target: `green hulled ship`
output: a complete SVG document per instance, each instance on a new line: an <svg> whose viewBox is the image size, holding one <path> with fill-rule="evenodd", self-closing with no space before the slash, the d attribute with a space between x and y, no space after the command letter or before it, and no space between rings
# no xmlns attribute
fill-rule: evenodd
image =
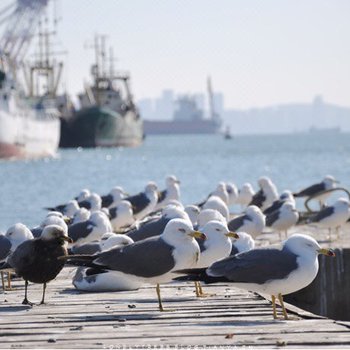
<svg viewBox="0 0 350 350"><path fill-rule="evenodd" d="M129 86L129 75L125 73L114 74L112 52L110 55L110 66L107 73L106 69L106 54L105 54L103 37L96 37L95 41L96 59L96 63L92 66L93 86L85 86L85 92L79 95L81 108L66 118L62 118L61 131L61 136L60 147L93 147L138 146L143 141L143 123L141 119L137 108L133 101Z"/></svg>

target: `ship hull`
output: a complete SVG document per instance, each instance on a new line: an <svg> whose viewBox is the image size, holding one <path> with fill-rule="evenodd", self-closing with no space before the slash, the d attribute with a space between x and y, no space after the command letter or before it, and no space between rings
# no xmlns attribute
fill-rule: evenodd
<svg viewBox="0 0 350 350"><path fill-rule="evenodd" d="M144 120L144 131L146 135L169 134L214 134L220 132L220 126L215 122L210 120L188 121L158 121Z"/></svg>
<svg viewBox="0 0 350 350"><path fill-rule="evenodd" d="M96 147L119 147L117 146L134 147L140 145L143 139L143 125L142 120L138 117L134 111L127 111L124 116L107 108L94 106L92 107L84 108L75 113L73 117L67 120L62 120L61 131L61 136L60 147L83 147L87 148Z"/></svg>
<svg viewBox="0 0 350 350"><path fill-rule="evenodd" d="M0 158L37 158L55 155L58 147L60 130L60 123L58 118L50 118L35 116L35 112L31 111L11 114L6 111L0 111Z"/></svg>

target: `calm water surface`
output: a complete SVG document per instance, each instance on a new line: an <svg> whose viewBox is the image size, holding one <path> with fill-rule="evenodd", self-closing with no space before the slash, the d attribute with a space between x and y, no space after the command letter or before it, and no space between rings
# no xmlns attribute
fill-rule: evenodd
<svg viewBox="0 0 350 350"><path fill-rule="evenodd" d="M333 174L345 187L350 188L350 134L310 135L301 135L255 136L238 136L231 140L225 140L221 135L159 136L148 137L140 148L87 149L81 150L60 150L57 158L32 161L0 161L0 230L4 231L11 225L17 222L22 222L30 226L39 224L46 213L42 207L64 203L79 193L82 188L88 188L101 194L106 194L113 186L120 185L131 194L141 191L149 180L155 181L162 190L165 186L164 180L167 175L174 174L181 180L181 195L183 203L189 204L202 199L215 188L219 181L231 181L240 186L245 182L251 182L256 189L256 180L264 174L271 177L281 192L285 189L297 190L312 183L320 181L326 174Z"/></svg>

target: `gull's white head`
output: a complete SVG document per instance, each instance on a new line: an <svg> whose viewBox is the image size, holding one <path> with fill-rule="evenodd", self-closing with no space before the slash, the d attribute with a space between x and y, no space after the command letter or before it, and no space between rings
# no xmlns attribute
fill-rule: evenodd
<svg viewBox="0 0 350 350"><path fill-rule="evenodd" d="M283 248L289 250L295 254L299 256L308 257L315 257L319 254L330 256L335 256L335 254L332 250L328 249L322 249L318 243L315 239L307 235L301 234L294 234L288 238L283 244Z"/></svg>
<svg viewBox="0 0 350 350"><path fill-rule="evenodd" d="M181 243L181 242L186 244L186 242L194 241L194 238L204 239L206 238L204 234L198 231L195 231L190 221L184 219L180 219L176 218L178 219L173 219L168 222L161 236L168 243L174 245Z"/></svg>
<svg viewBox="0 0 350 350"><path fill-rule="evenodd" d="M230 232L227 226L227 224L216 220L213 220L206 223L201 230L206 236L208 241L217 241L219 240L232 238L233 239L238 239L239 237L236 233L232 232Z"/></svg>
<svg viewBox="0 0 350 350"><path fill-rule="evenodd" d="M176 206L172 205L167 205L162 211L162 216L168 219L181 218L186 220L190 220L188 214L182 209Z"/></svg>
<svg viewBox="0 0 350 350"><path fill-rule="evenodd" d="M194 205L187 205L184 210L188 215L193 225L197 224L198 216L200 212L200 210L198 206Z"/></svg>
<svg viewBox="0 0 350 350"><path fill-rule="evenodd" d="M169 185L169 187L174 185L176 184L180 184L180 181L175 177L177 176L171 175L169 176L167 176L166 180L166 184L167 188Z"/></svg>
<svg viewBox="0 0 350 350"><path fill-rule="evenodd" d="M61 226L55 225L49 225L44 228L40 238L45 241L58 241L59 244L62 245L66 242L72 243L72 240L67 234Z"/></svg>
<svg viewBox="0 0 350 350"><path fill-rule="evenodd" d="M214 209L203 209L198 215L197 219L198 225L199 227L203 227L204 225L210 221L214 220L219 221L225 224L226 224L226 220L224 216L218 211Z"/></svg>
<svg viewBox="0 0 350 350"><path fill-rule="evenodd" d="M104 240L101 240L101 250L107 250L116 247L126 246L135 242L129 237L125 235L121 234L113 234Z"/></svg>
<svg viewBox="0 0 350 350"><path fill-rule="evenodd" d="M20 244L25 241L29 239L33 239L34 238L31 232L24 224L20 223L16 223L16 224L12 226L6 231L5 236L11 241L12 245L11 251L12 250L13 250Z"/></svg>

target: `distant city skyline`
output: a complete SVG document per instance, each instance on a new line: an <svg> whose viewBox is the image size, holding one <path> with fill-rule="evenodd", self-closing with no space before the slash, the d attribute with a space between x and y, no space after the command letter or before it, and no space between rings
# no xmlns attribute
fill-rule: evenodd
<svg viewBox="0 0 350 350"><path fill-rule="evenodd" d="M333 132L341 131L350 132L350 108L333 104L331 101L327 101L323 96L317 95L311 100L307 102L299 102L271 105L263 107L241 108L243 109L231 108L225 107L225 95L221 92L214 92L214 106L215 110L220 116L223 121L222 130L229 127L234 134L255 134L278 133L286 133L329 130ZM186 94L176 92L170 89L166 89L157 97L138 100L136 102L140 110L143 119L156 121L165 120L172 120L177 98ZM203 112L204 118L209 118L209 112L207 95L203 93L188 94L196 99L197 105Z"/></svg>

